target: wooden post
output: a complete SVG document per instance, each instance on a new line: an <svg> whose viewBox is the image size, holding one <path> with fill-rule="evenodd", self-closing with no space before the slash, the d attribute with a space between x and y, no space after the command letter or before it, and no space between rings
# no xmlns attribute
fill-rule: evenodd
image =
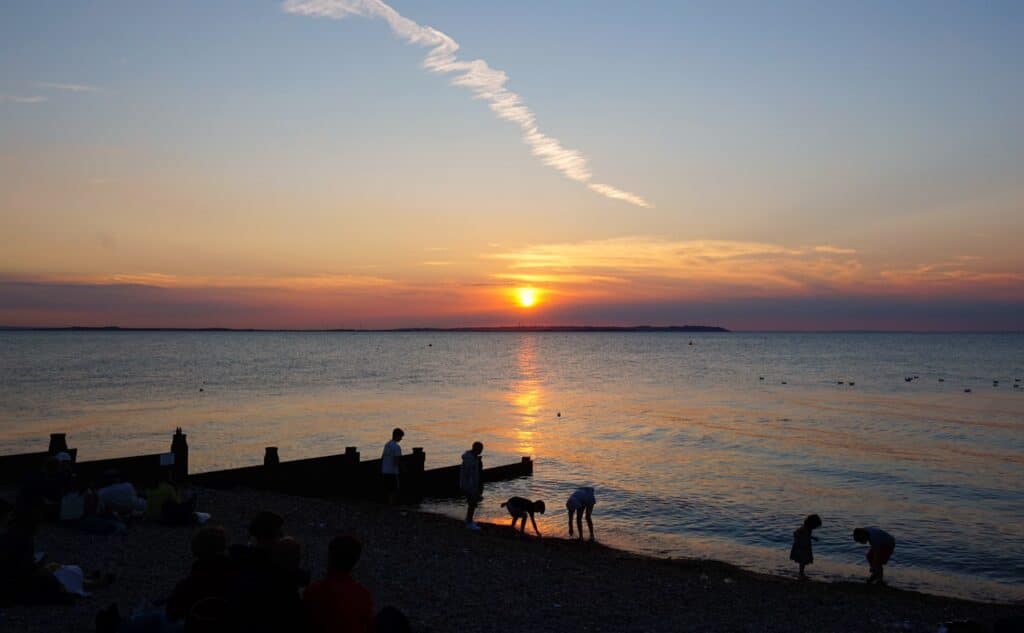
<svg viewBox="0 0 1024 633"><path fill-rule="evenodd" d="M51 433L49 443L48 452L51 456L61 452L68 452L68 447L66 441L66 433Z"/></svg>
<svg viewBox="0 0 1024 633"><path fill-rule="evenodd" d="M189 466L187 435L183 433L181 427L177 427L172 438L171 452L174 456L173 474L174 480L180 484L185 482L188 476Z"/></svg>

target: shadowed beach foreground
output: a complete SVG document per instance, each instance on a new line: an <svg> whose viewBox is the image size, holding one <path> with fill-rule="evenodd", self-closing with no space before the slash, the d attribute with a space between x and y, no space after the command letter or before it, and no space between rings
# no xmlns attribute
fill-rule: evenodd
<svg viewBox="0 0 1024 633"><path fill-rule="evenodd" d="M373 593L376 609L393 605L408 615L416 631L782 631L936 631L943 621L970 619L989 624L1002 619L1024 617L1024 605L990 605L854 583L803 582L744 571L715 561L650 559L601 546L555 538L518 540L506 526L484 525L482 533L469 532L458 519L379 505L316 500L248 490L225 491L200 489L200 509L213 514L212 524L224 525L235 543L244 542L249 519L260 509L272 510L285 518L285 531L303 544L303 563L316 579L325 573L327 544L336 534L351 533L363 541L365 551L353 575ZM166 597L191 566L189 547L193 528L137 523L122 534L96 537L53 525L42 526L36 544L54 560L117 573L116 583L68 606L4 608L0 627L5 631L92 631L97 611L115 601L123 614Z"/></svg>

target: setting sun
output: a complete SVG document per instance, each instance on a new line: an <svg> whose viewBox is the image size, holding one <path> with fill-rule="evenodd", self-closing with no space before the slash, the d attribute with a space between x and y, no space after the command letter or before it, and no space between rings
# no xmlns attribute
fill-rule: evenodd
<svg viewBox="0 0 1024 633"><path fill-rule="evenodd" d="M514 292L518 303L521 307L528 308L532 307L536 304L538 297L538 293L536 289L532 288L519 288Z"/></svg>

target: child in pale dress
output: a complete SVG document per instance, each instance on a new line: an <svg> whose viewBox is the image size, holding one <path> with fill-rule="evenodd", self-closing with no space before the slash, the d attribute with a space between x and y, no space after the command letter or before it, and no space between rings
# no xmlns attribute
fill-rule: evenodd
<svg viewBox="0 0 1024 633"><path fill-rule="evenodd" d="M799 579L806 580L805 570L805 566L813 562L812 540L819 540L811 534L815 528L821 527L822 523L821 519L818 514L813 514L806 517L801 527L795 530L793 534L793 543L790 554L790 559L799 564Z"/></svg>

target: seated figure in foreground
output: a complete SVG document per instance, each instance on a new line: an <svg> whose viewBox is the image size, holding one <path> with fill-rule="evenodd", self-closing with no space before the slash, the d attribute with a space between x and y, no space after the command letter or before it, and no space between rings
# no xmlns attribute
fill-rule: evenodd
<svg viewBox="0 0 1024 633"><path fill-rule="evenodd" d="M330 541L328 553L328 572L326 578L312 582L305 591L303 602L313 633L363 633L373 630L374 615L373 602L370 592L351 577L351 572L360 558L362 547L358 540L350 536L339 536Z"/></svg>

